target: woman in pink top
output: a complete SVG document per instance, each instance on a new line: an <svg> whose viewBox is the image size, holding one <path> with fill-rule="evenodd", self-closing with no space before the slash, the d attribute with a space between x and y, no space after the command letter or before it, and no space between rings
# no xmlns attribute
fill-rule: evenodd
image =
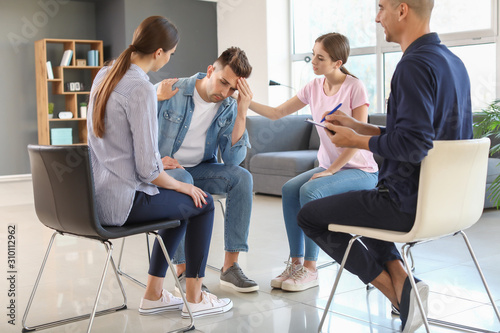
<svg viewBox="0 0 500 333"><path fill-rule="evenodd" d="M300 174L286 183L282 189L283 210L290 250L290 258L284 271L270 282L272 287L290 291L301 291L318 285L318 275L316 264L319 248L313 241L306 237L297 224L297 215L301 207L309 202L320 198L350 191L375 188L378 176L378 168L371 152L363 150L339 148L332 144L324 130L319 128L320 146L318 152L319 167ZM281 105L275 108L252 102L249 108L257 113L274 120L291 114L310 104L312 119L320 123L326 113L334 109L338 104L342 103L340 110L360 121L367 122L369 105L366 90L362 82L347 71L344 66L347 61L350 50L348 38L337 33L328 33L317 38L313 50L312 66L315 74L324 76L310 82L292 98Z"/></svg>

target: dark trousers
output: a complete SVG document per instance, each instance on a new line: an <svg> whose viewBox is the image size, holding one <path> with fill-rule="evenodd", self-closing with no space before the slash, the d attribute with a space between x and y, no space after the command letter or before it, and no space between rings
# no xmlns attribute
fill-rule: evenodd
<svg viewBox="0 0 500 333"><path fill-rule="evenodd" d="M415 215L400 212L388 193L378 189L373 190L353 191L323 198L310 202L301 209L298 216L298 223L306 235L310 238L326 253L340 264L352 235L348 234L328 231L328 225L332 223L343 225L370 227L398 231L409 231L414 223ZM345 266L346 269L357 276L366 284L374 280L385 268L386 263L393 260L402 260L401 256L393 243L363 237L354 243Z"/></svg>
<svg viewBox="0 0 500 333"><path fill-rule="evenodd" d="M160 230L158 232L162 239L169 255L174 254L181 240L185 236L186 270L186 278L204 277L206 264L209 250L214 218L214 206L212 198L209 194L206 199L207 203L200 208L195 207L193 200L190 196L171 190L159 188L160 193L153 196L137 191L132 208L125 224L138 223L162 219L180 220L181 225L175 228ZM165 277L168 264L157 241L155 241L151 257L150 267L148 273L153 276Z"/></svg>

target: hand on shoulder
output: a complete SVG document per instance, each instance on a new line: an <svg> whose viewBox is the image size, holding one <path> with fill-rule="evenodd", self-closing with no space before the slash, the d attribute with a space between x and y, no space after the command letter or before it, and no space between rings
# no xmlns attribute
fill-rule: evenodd
<svg viewBox="0 0 500 333"><path fill-rule="evenodd" d="M177 77L172 79L166 79L160 82L160 83L157 88L157 95L158 101L160 101L167 100L171 98L178 92L179 88L172 89L174 84L178 81Z"/></svg>

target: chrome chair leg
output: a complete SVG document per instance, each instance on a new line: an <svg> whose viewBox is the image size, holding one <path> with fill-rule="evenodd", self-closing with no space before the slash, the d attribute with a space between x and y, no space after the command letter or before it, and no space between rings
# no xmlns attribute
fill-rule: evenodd
<svg viewBox="0 0 500 333"><path fill-rule="evenodd" d="M26 320L30 309L41 278L51 249L56 235L59 233L55 232L52 235L50 240L38 275L33 288L32 292L28 301L26 309L22 320L23 332L31 331L36 329L37 328L28 327L26 324Z"/></svg>
<svg viewBox="0 0 500 333"><path fill-rule="evenodd" d="M411 267L410 267L412 272L415 272L415 265L413 256L411 250L411 248L409 248L408 251L407 255L408 255L411 261Z"/></svg>
<svg viewBox="0 0 500 333"><path fill-rule="evenodd" d="M492 295L485 278L473 250L467 237L464 231L459 231L462 236L465 242L477 269L478 272L480 276L493 308L498 320L500 321L500 314L498 309L495 303Z"/></svg>
<svg viewBox="0 0 500 333"><path fill-rule="evenodd" d="M23 327L22 332L29 332L49 328L83 320L90 319L88 328L86 332L90 332L95 316L98 316L122 310L127 308L126 303L126 296L118 274L116 275L124 297L124 303L119 306L99 311L96 311L97 305L99 300L103 285L109 263L113 259L111 258L112 252L112 247L111 243L105 244L103 243L108 253L100 282L93 309L90 314L82 315L51 322L46 323L33 326L28 326L26 323L27 318L42 275L51 249L56 235L60 233L55 232L51 238L43 261L32 292L25 311L22 322ZM112 262L113 268L114 266L114 262Z"/></svg>
<svg viewBox="0 0 500 333"><path fill-rule="evenodd" d="M176 285L179 290L182 291L183 289L180 283L176 273L172 266L171 260L161 237L157 232L150 232L150 234L154 235L160 246L162 250L166 260L169 268L172 273ZM183 332L194 328L194 317L188 304L185 294L186 293L180 292L181 296L186 307L190 318L190 325L167 332L168 333L179 332Z"/></svg>
<svg viewBox="0 0 500 333"><path fill-rule="evenodd" d="M458 232L461 234L467 247L478 272L490 301L498 320L500 321L500 314L498 309L495 303L492 295L482 271L480 267L471 245L464 231ZM495 332L478 328L462 325L450 322L429 318L428 321L433 324L445 327L450 328L471 332L479 332L498 333Z"/></svg>
<svg viewBox="0 0 500 333"><path fill-rule="evenodd" d="M321 333L324 322L329 311L330 306L333 298L340 279L342 273L353 243L359 238L362 237L358 235L354 235L349 242L344 255L333 286L326 306L324 312L318 328L318 332Z"/></svg>
<svg viewBox="0 0 500 333"><path fill-rule="evenodd" d="M419 293L416 293L417 302L423 319L424 325L427 331L430 332L429 324L431 324L464 331L473 332L481 332L498 333L491 331L482 329L445 321L426 317L420 297ZM469 241L464 231L459 231L465 242L481 279L484 287L498 320L500 321L500 313L495 303L490 290ZM408 261L408 255L409 249L415 244L405 244L402 248L404 262L409 275L413 290L417 290L413 277L411 267Z"/></svg>
<svg viewBox="0 0 500 333"><path fill-rule="evenodd" d="M121 264L126 238L123 238L118 262L117 273L135 283L140 286L144 288L146 288L146 284L140 281L128 274L123 271L121 267ZM145 234L146 238L147 249L148 255L148 262L152 261L151 260L151 255L149 241L148 234Z"/></svg>
<svg viewBox="0 0 500 333"><path fill-rule="evenodd" d="M96 298L94 304L90 317L87 333L91 332L92 325L96 314L98 304L104 283L104 282L109 265L113 250L113 248L112 244L108 241L104 241L103 244L105 247L108 253L105 263L104 270L103 270L101 279L99 285Z"/></svg>
<svg viewBox="0 0 500 333"><path fill-rule="evenodd" d="M417 302L423 322L427 332L430 333L429 323L424 309L423 304L414 279L412 271L411 266L408 261L408 252L411 247L414 246L414 243L407 243L402 246L402 255L403 259L407 272L410 283L412 287L412 292L414 292L416 297Z"/></svg>
<svg viewBox="0 0 500 333"><path fill-rule="evenodd" d="M316 268L318 269L322 269L323 268L328 267L337 263L335 260L330 261L317 266Z"/></svg>

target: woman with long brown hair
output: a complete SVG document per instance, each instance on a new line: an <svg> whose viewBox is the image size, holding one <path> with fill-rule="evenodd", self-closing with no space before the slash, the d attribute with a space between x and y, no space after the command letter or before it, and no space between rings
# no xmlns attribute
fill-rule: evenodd
<svg viewBox="0 0 500 333"><path fill-rule="evenodd" d="M377 182L378 169L371 152L354 149L339 148L332 144L325 131L321 128L318 132L320 139L320 146L317 154L319 166L303 173L288 181L282 188L283 211L291 258L282 274L271 280L271 287L291 291L301 291L318 285L318 273L316 267L319 248L312 240L308 238L298 226L297 215L301 207L311 201L324 197L349 191L374 188ZM270 107L251 101L250 109L271 119L277 119L291 114L310 104L312 120L321 123L325 113L338 109L362 122L367 122L369 105L366 90L362 82L348 71L345 66L350 53L349 40L339 33L328 33L317 38L313 48L312 66L315 74L322 76L313 80L298 91L297 95L277 107Z"/></svg>
<svg viewBox="0 0 500 333"><path fill-rule="evenodd" d="M186 234L186 297L194 317L226 312L233 307L230 299L221 299L201 289L212 232L214 209L212 197L193 185L177 181L164 172L158 148L158 130L156 113L157 103L156 92L147 75L148 71L157 71L165 65L175 51L179 38L176 27L162 16L153 16L144 20L135 31L132 43L114 62L99 71L92 86L88 117L88 139L91 155L97 202L97 212L104 225L124 225L162 219L181 220L181 225L177 228L159 231L169 253L174 253L183 235ZM181 298L175 297L162 287L168 265L159 246L156 242L151 257L147 286L139 308L140 314L151 314L182 309L182 316L187 318L188 314Z"/></svg>

